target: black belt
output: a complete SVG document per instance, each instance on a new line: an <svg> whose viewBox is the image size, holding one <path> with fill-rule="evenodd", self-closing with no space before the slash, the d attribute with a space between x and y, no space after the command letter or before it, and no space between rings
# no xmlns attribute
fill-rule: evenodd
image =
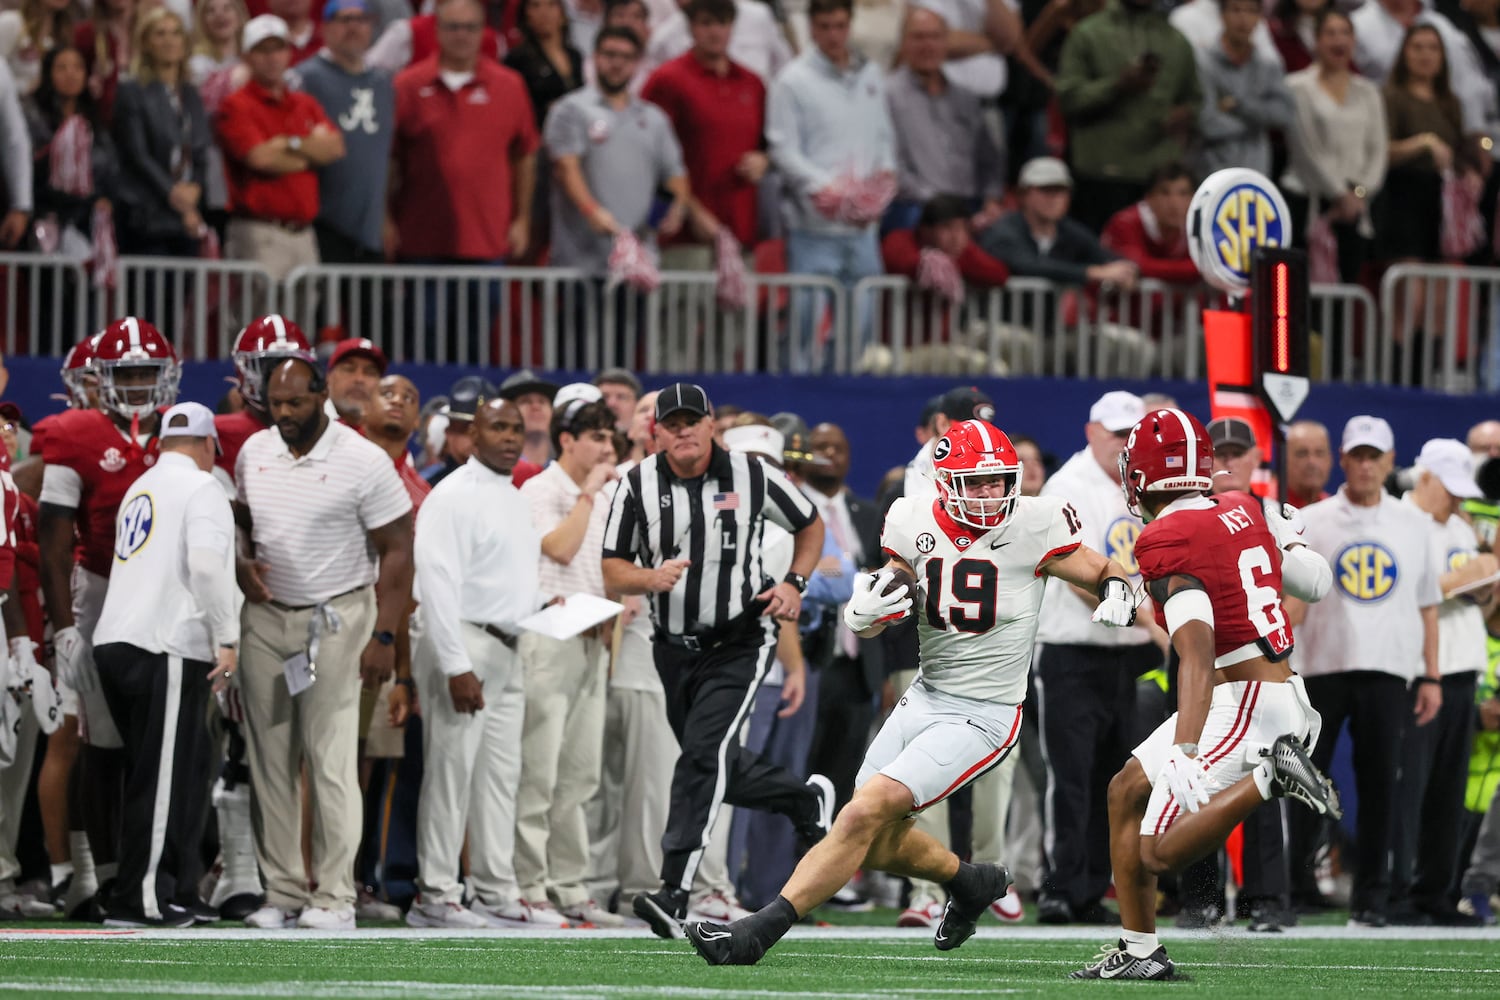
<svg viewBox="0 0 1500 1000"><path fill-rule="evenodd" d="M735 641L748 638L751 633L751 625L759 621L759 617L746 615L733 621L718 629L692 634L678 634L670 633L657 629L653 635L653 640L678 648L694 652L702 652L712 650Z"/></svg>
<svg viewBox="0 0 1500 1000"><path fill-rule="evenodd" d="M350 589L319 602L305 605L289 605L274 599L268 599L265 603L287 612L300 612L314 609L322 605L335 601L366 588L362 586Z"/></svg>
<svg viewBox="0 0 1500 1000"><path fill-rule="evenodd" d="M311 228L311 223L307 222L277 219L262 217L241 213L233 213L230 218L239 220L259 223L275 227L293 234L299 234Z"/></svg>
<svg viewBox="0 0 1500 1000"><path fill-rule="evenodd" d="M517 645L517 636L508 633L494 625L474 622L467 623L479 629L498 640L508 648L514 650Z"/></svg>

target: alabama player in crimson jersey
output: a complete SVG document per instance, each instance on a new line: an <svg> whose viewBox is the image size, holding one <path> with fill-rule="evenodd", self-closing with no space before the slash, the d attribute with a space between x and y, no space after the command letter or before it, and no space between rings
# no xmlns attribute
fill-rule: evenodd
<svg viewBox="0 0 1500 1000"><path fill-rule="evenodd" d="M1003 865L966 863L913 825L915 813L941 801L998 765L1016 744L1045 581L1051 575L1100 595L1094 621L1121 628L1134 622L1135 605L1123 567L1081 544L1078 515L1064 499L1021 497L1022 464L1006 435L982 420L954 424L932 451L939 496L933 500L898 499L888 513L881 543L890 560L878 576L861 575L843 616L846 625L865 639L880 633L888 622L916 614L922 670L868 749L853 799L839 814L829 834L804 857L779 897L761 911L731 924L694 923L686 931L697 952L712 964L753 964L801 917L836 893L861 866L945 884L950 896L933 941L939 950L955 949L971 936L983 910L1006 893L1012 879ZM917 582L917 606L904 585L888 588L897 572Z"/></svg>
<svg viewBox="0 0 1500 1000"><path fill-rule="evenodd" d="M1120 460L1120 478L1130 509L1146 522L1133 550L1157 614L1179 657L1179 710L1140 745L1109 787L1111 860L1122 925L1121 939L1071 976L1084 979L1168 979L1175 969L1155 934L1157 876L1177 871L1222 845L1231 831L1267 798L1286 795L1323 814L1340 814L1333 788L1307 757L1321 724L1300 680L1286 664L1294 639L1281 605L1281 591L1312 602L1326 595L1333 578L1326 562L1302 543L1295 511L1265 513L1259 498L1237 490L1210 496L1213 462L1211 439L1195 417L1173 408L1148 413L1130 432Z"/></svg>
<svg viewBox="0 0 1500 1000"><path fill-rule="evenodd" d="M221 449L215 465L233 478L237 456L243 444L252 434L271 426L264 395L265 375L279 362L294 357L313 362L315 356L305 335L298 324L278 314L268 314L254 320L243 329L236 341L233 356L240 394L246 406L240 412L215 416L215 422Z"/></svg>

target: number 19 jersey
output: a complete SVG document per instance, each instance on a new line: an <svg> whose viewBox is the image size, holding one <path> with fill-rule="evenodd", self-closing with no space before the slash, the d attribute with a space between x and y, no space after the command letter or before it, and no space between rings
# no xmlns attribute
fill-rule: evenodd
<svg viewBox="0 0 1500 1000"><path fill-rule="evenodd" d="M955 521L939 500L897 499L887 514L882 539L884 552L901 557L916 571L919 589L913 600L920 650L921 677L934 689L963 697L1015 705L1024 700L1044 589L1043 566L1050 560L1080 548L1082 527L1072 506L1059 497L1020 498L1002 526L986 531Z"/></svg>

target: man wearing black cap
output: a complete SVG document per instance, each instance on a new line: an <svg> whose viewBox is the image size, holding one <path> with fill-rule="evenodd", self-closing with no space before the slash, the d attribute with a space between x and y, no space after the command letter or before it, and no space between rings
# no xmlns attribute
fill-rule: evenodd
<svg viewBox="0 0 1500 1000"><path fill-rule="evenodd" d="M1209 422L1207 429L1214 452L1213 477L1213 492L1250 491L1254 474L1262 463L1262 452L1258 446L1253 428L1246 420L1238 417L1221 417Z"/></svg>
<svg viewBox="0 0 1500 1000"><path fill-rule="evenodd" d="M478 408L484 401L499 398L498 389L482 376L470 375L461 378L454 383L448 394L449 401L444 412L449 422L444 432L443 464L427 477L430 485L435 486L455 470L468 461L473 449L470 427Z"/></svg>
<svg viewBox="0 0 1500 1000"><path fill-rule="evenodd" d="M557 384L541 378L528 370L521 370L506 378L500 387L500 398L515 402L522 415L526 433L522 457L517 468L517 486L534 473L523 474L521 466L532 465L539 471L553 460L551 437L552 401L558 390Z"/></svg>
<svg viewBox="0 0 1500 1000"><path fill-rule="evenodd" d="M660 391L656 406L657 451L625 475L614 497L602 552L605 584L612 594L648 594L654 631L654 659L667 693L668 717L682 750L672 780L670 812L663 841L662 889L635 897L633 909L662 938L681 938L691 885L722 802L775 811L791 817L804 841L817 842L832 825L833 796L825 787L810 786L740 747L738 732L774 657L779 622L798 618L802 594L822 550L823 526L811 502L780 472L746 454L729 454L713 442L712 408L701 386L679 383ZM767 578L761 552L762 526L767 519L795 535L791 571L780 581Z"/></svg>

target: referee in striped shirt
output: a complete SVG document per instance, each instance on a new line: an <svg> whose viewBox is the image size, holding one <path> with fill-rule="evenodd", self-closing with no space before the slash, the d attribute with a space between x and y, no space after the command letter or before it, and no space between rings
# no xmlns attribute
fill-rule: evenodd
<svg viewBox="0 0 1500 1000"><path fill-rule="evenodd" d="M712 410L702 387L678 383L659 392L655 412L656 454L647 457L622 479L613 499L603 547L603 575L608 591L618 594L648 594L654 628L654 659L666 691L668 720L682 750L672 778L669 817L663 839L662 889L635 897L633 909L661 938L681 938L692 883L722 802L788 815L809 846L824 835L832 822L833 801L825 783L807 783L739 746L739 731L774 658L779 621L798 618L803 590L821 552L824 528L812 504L780 471L747 454L731 454L714 444ZM762 532L767 519L795 535L792 570L780 581L767 578L762 559Z"/></svg>

